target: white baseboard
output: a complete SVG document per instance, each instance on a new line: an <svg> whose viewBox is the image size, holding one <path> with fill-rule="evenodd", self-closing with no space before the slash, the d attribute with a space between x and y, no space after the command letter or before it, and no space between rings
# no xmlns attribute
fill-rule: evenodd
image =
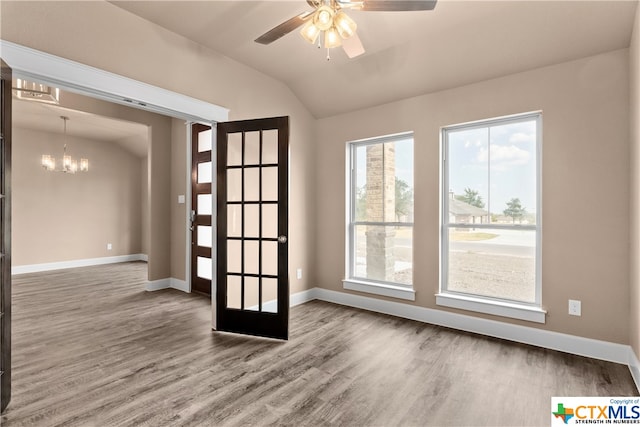
<svg viewBox="0 0 640 427"><path fill-rule="evenodd" d="M637 388L640 392L640 361L630 345L629 348L629 356L628 363L631 374Z"/></svg>
<svg viewBox="0 0 640 427"><path fill-rule="evenodd" d="M17 266L12 266L12 275L15 275L48 271L73 268L108 264L135 261L147 261L147 256L143 254L129 254L131 255L126 255L75 260L56 262L36 264Z"/></svg>
<svg viewBox="0 0 640 427"><path fill-rule="evenodd" d="M188 285L186 281L174 278L170 278L170 288L182 291L186 293L190 293L190 290Z"/></svg>
<svg viewBox="0 0 640 427"><path fill-rule="evenodd" d="M165 289L169 289L171 284L171 279L169 278L163 278L165 279L161 279L153 281L148 281L145 286L145 290L148 291L155 291Z"/></svg>
<svg viewBox="0 0 640 427"><path fill-rule="evenodd" d="M307 290L290 295L290 307L296 306L313 300L318 299L316 290L319 288L313 288L308 290Z"/></svg>
<svg viewBox="0 0 640 427"><path fill-rule="evenodd" d="M312 289L303 291L296 293L290 295L289 304L290 308L316 299L315 288ZM277 300L276 299L264 302L262 306L262 310L266 312L277 312ZM247 308L249 310L258 310L258 304Z"/></svg>
<svg viewBox="0 0 640 427"><path fill-rule="evenodd" d="M186 281L174 278L165 278L161 279L147 282L145 286L145 291L155 291L165 289L176 289L190 294L190 290L187 285Z"/></svg>
<svg viewBox="0 0 640 427"><path fill-rule="evenodd" d="M630 346L621 344L581 337L486 319L390 301L383 300L319 288L312 288L312 294L320 300L391 315L427 323L508 340L587 357L629 365L629 356Z"/></svg>

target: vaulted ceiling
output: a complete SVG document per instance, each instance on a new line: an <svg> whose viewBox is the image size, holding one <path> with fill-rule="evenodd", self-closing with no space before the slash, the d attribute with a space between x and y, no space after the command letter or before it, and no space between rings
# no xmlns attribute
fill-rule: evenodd
<svg viewBox="0 0 640 427"><path fill-rule="evenodd" d="M305 0L287 1L215 1L112 1L115 5L271 76L287 84L315 117L324 117L384 103L596 54L629 46L637 1L467 1L439 0L434 11L412 12L348 12L358 25L358 33L366 50L366 54L349 60L341 49L332 49L330 62L326 60L326 51L320 50L304 41L296 31L267 46L255 43L254 39L283 21L310 9Z"/></svg>

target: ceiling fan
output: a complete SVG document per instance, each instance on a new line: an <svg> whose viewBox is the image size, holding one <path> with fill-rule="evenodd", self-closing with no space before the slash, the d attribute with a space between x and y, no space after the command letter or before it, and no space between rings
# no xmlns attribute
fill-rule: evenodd
<svg viewBox="0 0 640 427"><path fill-rule="evenodd" d="M349 58L353 58L364 53L364 49L360 40L356 33L357 25L344 11L346 9L368 11L418 11L433 10L438 0L361 0L357 1L345 0L306 0L313 10L304 12L278 25L256 39L255 42L267 45L277 40L303 25L300 32L302 37L310 43L327 49L327 59L329 59L329 49L342 46Z"/></svg>

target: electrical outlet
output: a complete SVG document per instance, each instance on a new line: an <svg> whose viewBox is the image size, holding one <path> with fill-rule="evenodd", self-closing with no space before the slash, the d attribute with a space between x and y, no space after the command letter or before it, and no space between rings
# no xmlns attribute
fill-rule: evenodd
<svg viewBox="0 0 640 427"><path fill-rule="evenodd" d="M107 245L107 250L110 250L108 251L112 250L112 245L113 244L109 243Z"/></svg>
<svg viewBox="0 0 640 427"><path fill-rule="evenodd" d="M580 316L581 316L581 301L579 300L569 300L568 305L568 309L569 315Z"/></svg>
<svg viewBox="0 0 640 427"><path fill-rule="evenodd" d="M302 268L298 268L297 271L297 279L302 279Z"/></svg>

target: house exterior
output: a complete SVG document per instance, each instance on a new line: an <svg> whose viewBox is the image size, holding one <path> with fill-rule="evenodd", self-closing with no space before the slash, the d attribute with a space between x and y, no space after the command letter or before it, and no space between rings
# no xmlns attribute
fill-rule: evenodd
<svg viewBox="0 0 640 427"><path fill-rule="evenodd" d="M449 223L474 224L480 224L489 223L488 218L489 219L487 210L475 206L454 198L449 198Z"/></svg>

